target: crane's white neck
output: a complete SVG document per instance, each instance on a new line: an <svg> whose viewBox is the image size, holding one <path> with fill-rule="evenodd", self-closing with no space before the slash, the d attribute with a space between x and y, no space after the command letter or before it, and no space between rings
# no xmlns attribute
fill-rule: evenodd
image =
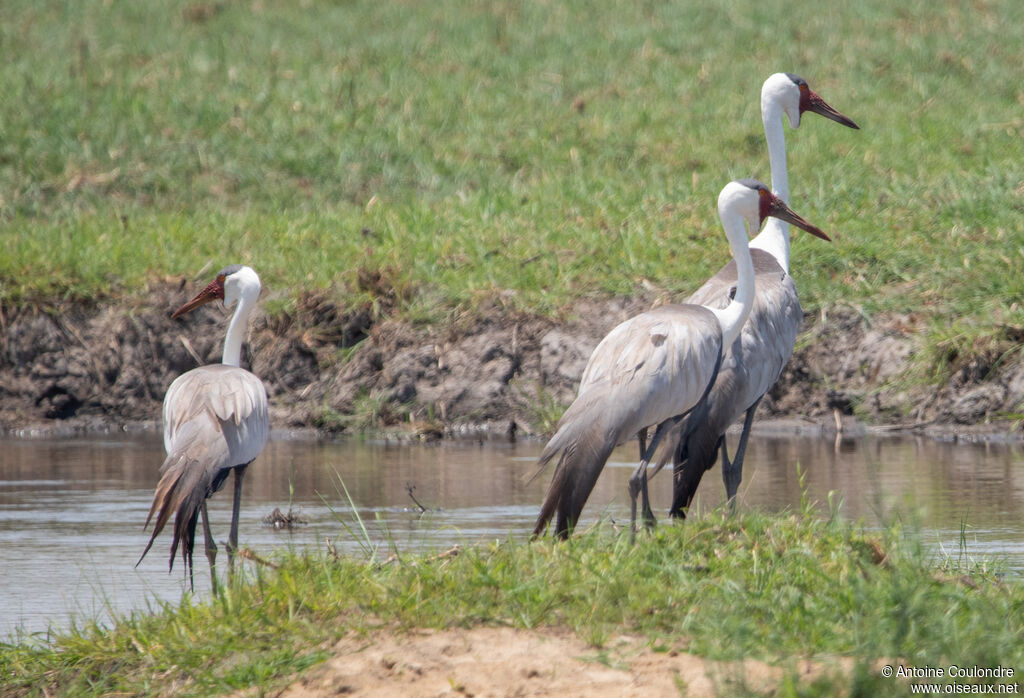
<svg viewBox="0 0 1024 698"><path fill-rule="evenodd" d="M723 347L729 347L739 335L743 325L747 319L752 308L755 292L753 263L750 255L746 220L739 212L720 207L720 215L737 268L737 285L735 294L728 305L723 309L710 309L716 316L723 332Z"/></svg>
<svg viewBox="0 0 1024 698"><path fill-rule="evenodd" d="M249 316L255 304L246 302L246 299L240 299L228 328L224 345L222 362L227 365L238 367L240 363L242 346L246 336Z"/></svg>
<svg viewBox="0 0 1024 698"><path fill-rule="evenodd" d="M778 100L762 95L762 117L769 154L771 174L771 183L773 191L783 202L789 204L789 192L785 140L783 124L784 110ZM787 274L790 254L789 224L772 216L765 224L764 228L750 243L751 248L760 249L771 254Z"/></svg>
<svg viewBox="0 0 1024 698"><path fill-rule="evenodd" d="M222 360L222 364L239 367L241 358L241 351L247 332L249 318L256 305L261 289L258 277L250 268L246 267L229 277L225 285L225 305L229 307L233 301L236 307L228 328L225 340Z"/></svg>

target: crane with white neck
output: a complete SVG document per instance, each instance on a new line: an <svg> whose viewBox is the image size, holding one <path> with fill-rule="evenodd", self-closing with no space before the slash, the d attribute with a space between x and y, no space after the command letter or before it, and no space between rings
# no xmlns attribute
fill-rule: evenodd
<svg viewBox="0 0 1024 698"><path fill-rule="evenodd" d="M741 180L728 183L718 198L718 210L738 271L737 292L723 308L711 308L693 304L663 306L630 318L613 329L595 348L584 371L578 395L559 421L556 431L538 459L538 473L557 456L558 461L533 533L540 536L554 517L556 536L567 537L575 524L612 450L645 428L666 423L656 431L630 479L631 529L635 527L637 494L641 495L643 514L647 521L653 522L648 499L646 469L672 419L686 414L705 396L719 369L723 348L734 341L750 311L755 292L754 269L748 247L748 233L756 232L766 217L778 217L824 239L829 239L821 230L802 219L763 184L755 180Z"/></svg>
<svg viewBox="0 0 1024 698"><path fill-rule="evenodd" d="M670 514L675 517L685 517L703 473L714 465L720 450L722 463L722 473L728 499L733 505L742 477L742 466L755 411L764 395L778 379L792 353L803 316L795 283L789 273L790 251L789 226L784 220L773 217L749 244L756 276L756 291L750 316L737 341L727 344L719 375L707 398L707 404L679 424L670 440L675 447L663 454L651 477L672 457L674 464L674 491ZM785 114L793 130L800 126L802 113L816 113L849 128L859 129L854 122L827 104L801 77L788 73L775 73L764 82L761 93L762 118L769 154L773 193L786 203L790 202L783 120ZM687 299L687 303L716 307L726 307L739 278L735 264L729 263ZM728 457L724 432L743 414L745 418L733 460Z"/></svg>
<svg viewBox="0 0 1024 698"><path fill-rule="evenodd" d="M206 551L214 589L217 585L215 570L216 546L209 525L206 500L223 487L229 474L234 471L234 499L227 549L230 571L237 545L242 480L247 467L263 450L269 434L269 409L266 389L259 377L240 367L241 351L252 312L255 308L261 289L259 276L248 266L232 265L221 270L210 284L172 314L176 318L218 298L228 308L236 306L226 334L221 363L198 367L183 374L173 381L165 396L163 407L165 458L146 525L156 516L152 535L139 561L143 559L170 518L175 515L169 569L173 569L175 555L179 547L191 581L195 532L198 516L202 517Z"/></svg>

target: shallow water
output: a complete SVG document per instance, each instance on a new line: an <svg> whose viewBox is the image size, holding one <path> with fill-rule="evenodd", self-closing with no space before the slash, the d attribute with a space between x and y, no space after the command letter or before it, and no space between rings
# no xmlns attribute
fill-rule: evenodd
<svg viewBox="0 0 1024 698"><path fill-rule="evenodd" d="M261 555L286 548L325 548L328 537L339 552L362 554L366 541L344 491L356 502L371 544L386 558L391 544L401 550L443 550L455 543L527 537L550 474L526 483L542 444L531 441L444 442L436 445L392 444L354 440L331 442L275 438L245 476L239 543ZM18 631L36 632L146 607L156 600L177 601L188 587L179 558L168 575L169 529L160 536L144 561L134 567L149 537L143 529L163 454L161 440L155 435L120 435L90 438L5 440L0 450L0 639ZM750 441L739 505L775 511L800 507L802 470L805 495L825 508L830 499L845 517L877 526L899 515L912 521L941 554L993 559L1011 574L1024 574L1024 452L1019 445L948 445L921 438L865 438L837 443L829 439L757 435ZM633 442L615 451L585 510L583 525L599 516L628 517L626 486L636 448ZM230 511L231 482L209 502L216 540L226 540ZM702 512L721 504L724 490L717 467L706 475L696 502ZM298 513L308 523L291 530L277 530L260 522L275 508ZM664 512L671 500L670 479L664 472L650 483L656 512ZM210 582L200 536L195 561L196 594L208 594ZM409 495L408 487L429 512L421 513ZM222 570L226 560L222 549L218 562Z"/></svg>

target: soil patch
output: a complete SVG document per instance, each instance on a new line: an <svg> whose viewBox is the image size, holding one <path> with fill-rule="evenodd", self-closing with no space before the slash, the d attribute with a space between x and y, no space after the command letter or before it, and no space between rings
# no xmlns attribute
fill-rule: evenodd
<svg viewBox="0 0 1024 698"><path fill-rule="evenodd" d="M675 650L654 651L645 640L626 636L611 640L602 649L593 648L567 631L549 630L528 631L505 628L476 628L374 634L373 639L352 635L334 645L331 658L306 673L280 693L281 698L310 698L341 695L426 697L431 696L547 696L596 698L641 695L651 698L687 696L729 696L745 691L764 694L777 689L787 670L755 660L716 662ZM837 659L833 662L800 660L798 669L801 680L812 681L825 672L850 672L851 661Z"/></svg>
<svg viewBox="0 0 1024 698"><path fill-rule="evenodd" d="M558 319L531 316L498 307L425 328L376 316L372 307L344 311L324 296L301 297L291 310L269 317L258 310L242 361L264 380L270 395L274 428L310 428L337 432L365 427L393 427L428 439L487 430L500 433L530 433L543 428L552 411L571 402L588 355L607 331L618 322L651 306L650 298L587 300L573 305L572 315ZM131 305L78 304L44 310L26 308L5 316L0 349L0 428L26 434L157 425L164 393L173 378L197 365L219 360L229 313L213 303L175 322L168 312L190 298L194 289L183 281L162 283ZM916 320L906 315L867 319L850 310L805 318L805 333L785 372L759 408L759 418L816 430L857 432L861 422L932 430L936 435L981 434L1015 438L1000 415L1019 411L1024 391L1024 363L1019 352L985 352L954 358L950 380L938 387L903 381L921 347Z"/></svg>

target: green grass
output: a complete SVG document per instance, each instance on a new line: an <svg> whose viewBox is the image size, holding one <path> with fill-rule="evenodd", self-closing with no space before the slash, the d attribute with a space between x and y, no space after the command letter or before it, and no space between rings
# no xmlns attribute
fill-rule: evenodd
<svg viewBox="0 0 1024 698"><path fill-rule="evenodd" d="M190 598L118 620L108 629L89 623L68 631L0 646L0 692L100 695L117 692L162 693L173 683L175 694L205 695L256 685L268 690L325 657L331 642L348 633L491 625L521 628L568 627L597 648L625 632L643 637L659 652L675 649L714 659L759 658L793 671L783 695L892 692L897 684L878 677L877 662L899 660L907 665L1020 666L1024 660L1024 587L1017 581L1002 581L989 564L966 561L964 555L928 553L918 535L896 523L882 532L870 532L834 516L823 520L806 504L800 513L773 515L746 513L734 518L717 513L676 526L663 525L633 545L606 525L576 537L567 544L507 542L465 547L457 556L401 555L395 564L309 553L282 557L279 570L250 569L248 579L228 587L220 598L207 602ZM813 686L802 685L794 659L837 657L853 658L853 674L829 676Z"/></svg>
<svg viewBox="0 0 1024 698"><path fill-rule="evenodd" d="M669 4L645 2L373 2L147 3L144 10L125 3L9 1L0 6L0 199L4 252L0 257L0 301L7 305L136 292L153 276L190 275L208 263L249 262L285 298L315 288L353 305L366 301L358 270L382 271L401 291L397 316L431 322L454 310L474 310L498 300L536 313L563 313L581 295L635 293L643 280L684 295L728 258L713 206L718 191L729 178L769 175L758 110L759 85L771 71L793 70L863 127L856 133L809 114L799 132L787 131L794 208L835 235L833 246L798 237L793 265L807 310L850 304L868 313L913 312L927 333L956 317L967 337L983 339L1024 323L1019 300L1024 290L1024 124L1018 66L1024 64L1024 5L1014 0L829 3L812 11L778 0Z"/></svg>
<svg viewBox="0 0 1024 698"><path fill-rule="evenodd" d="M935 372L970 351L1005 355L1024 325L1024 121L1020 66L1024 64L1024 5L1017 0L828 3L805 9L781 0L661 3L614 0L550 2L235 2L203 3L4 0L0 13L0 304L11 306L140 293L152 278L193 274L208 264L251 263L279 301L322 290L355 307L391 294L386 312L423 323L500 303L518 312L561 313L583 296L636 293L644 281L677 294L689 293L728 258L713 206L720 187L735 176L769 177L758 109L759 85L771 71L794 71L863 128L855 133L809 114L799 132L787 131L793 207L834 235L834 245L796 237L793 266L806 310L851 305L867 315L908 312L930 339L925 358ZM975 569L972 589L896 529L878 535L800 515L787 520L753 515L667 526L632 549L604 530L561 546L505 544L467 550L450 561L379 568L361 561L298 556L210 604L190 601L127 618L109 630L87 625L42 643L28 641L0 649L3 691L41 684L67 692L158 691L185 674L195 694L275 680L322 658L321 644L351 630L461 624L568 625L595 643L626 630L665 644L685 636L692 651L711 657L781 657L834 652L865 660L900 656L909 662L1021 665L1024 591Z"/></svg>

